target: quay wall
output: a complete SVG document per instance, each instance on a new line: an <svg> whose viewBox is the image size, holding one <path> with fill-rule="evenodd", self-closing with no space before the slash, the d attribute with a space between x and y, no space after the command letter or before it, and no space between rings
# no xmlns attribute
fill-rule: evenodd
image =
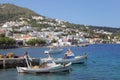
<svg viewBox="0 0 120 80"><path fill-rule="evenodd" d="M0 61L0 69L12 68L16 68L17 66L24 67L22 66L27 66L26 62L24 58L1 58ZM31 62L33 66L38 65L39 65L39 63L40 59L38 58L32 58L32 61Z"/></svg>

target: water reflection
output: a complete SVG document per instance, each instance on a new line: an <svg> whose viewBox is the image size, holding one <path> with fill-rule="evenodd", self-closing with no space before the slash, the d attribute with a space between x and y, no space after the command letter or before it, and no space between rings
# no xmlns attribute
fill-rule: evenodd
<svg viewBox="0 0 120 80"><path fill-rule="evenodd" d="M18 73L17 78L17 80L60 80L64 79L65 80L69 78L67 77L71 75L67 72L62 72L60 73L48 73L34 74L30 74L26 73L28 74L22 73ZM72 80L71 78L70 80Z"/></svg>

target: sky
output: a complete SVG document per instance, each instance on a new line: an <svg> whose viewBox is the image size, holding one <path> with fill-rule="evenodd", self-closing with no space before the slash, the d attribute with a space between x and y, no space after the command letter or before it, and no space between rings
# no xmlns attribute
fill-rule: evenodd
<svg viewBox="0 0 120 80"><path fill-rule="evenodd" d="M23 7L28 8L39 14L50 18L64 20L72 23L88 25L98 26L115 27L120 28L120 0L0 0L0 4L5 3L15 4L15 5Z"/></svg>

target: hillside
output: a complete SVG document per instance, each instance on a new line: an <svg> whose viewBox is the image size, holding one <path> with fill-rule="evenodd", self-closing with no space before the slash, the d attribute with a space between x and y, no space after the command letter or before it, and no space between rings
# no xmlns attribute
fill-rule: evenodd
<svg viewBox="0 0 120 80"><path fill-rule="evenodd" d="M3 23L7 21L11 21L16 20L21 17L27 17L27 18L31 16L32 15L39 15L34 12L26 8L19 7L15 5L11 4L0 4L0 23Z"/></svg>
<svg viewBox="0 0 120 80"><path fill-rule="evenodd" d="M24 22L25 21L30 25L34 27L39 27L39 28L43 27L41 28L46 27L52 27L67 26L65 27L70 28L79 29L81 31L88 31L86 27L89 27L90 30L102 30L115 33L120 33L120 28L116 28L104 27L100 26L102 27L97 26L93 26L89 25L88 26L84 25L71 23L64 21L56 19L49 18L36 13L33 11L29 9L21 7L11 4L0 4L0 23L1 27L4 23L11 21L18 21L19 23L20 19L21 18L25 18ZM38 16L41 18L38 20L36 20L31 17L33 16Z"/></svg>

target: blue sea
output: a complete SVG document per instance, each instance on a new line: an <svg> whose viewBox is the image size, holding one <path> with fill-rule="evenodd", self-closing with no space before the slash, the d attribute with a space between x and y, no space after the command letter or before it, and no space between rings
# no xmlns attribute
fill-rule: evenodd
<svg viewBox="0 0 120 80"><path fill-rule="evenodd" d="M17 73L17 70L13 68L14 69L0 69L0 80L120 80L120 44L93 44L95 45L90 45L85 47L63 47L64 51L62 53L52 54L52 57L63 57L64 54L68 48L69 48L73 51L75 55L82 55L83 53L87 53L88 57L87 61L83 64L76 64L72 65L72 69L71 72L56 73L38 74L21 74ZM40 47L38 48L20 48L14 49L0 50L0 53L5 54L9 53L7 52L12 52L16 54L17 55L22 56L26 50L27 51L28 51L31 57L33 57L40 58L45 57L44 50L48 50L49 49L44 47Z"/></svg>

